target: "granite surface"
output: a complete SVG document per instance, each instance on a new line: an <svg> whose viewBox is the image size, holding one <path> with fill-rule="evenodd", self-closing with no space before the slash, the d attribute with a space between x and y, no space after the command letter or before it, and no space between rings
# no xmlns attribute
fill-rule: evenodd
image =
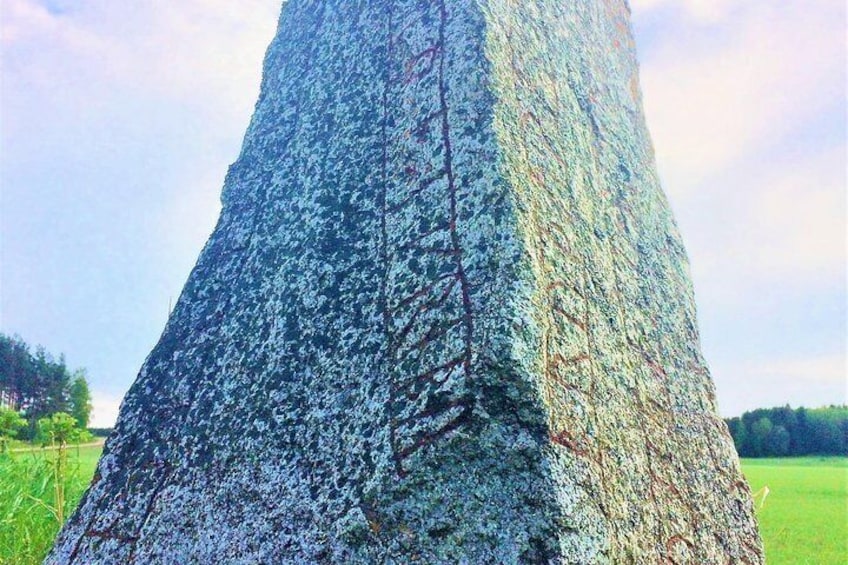
<svg viewBox="0 0 848 565"><path fill-rule="evenodd" d="M222 213L159 340L123 403L117 425L82 504L65 527L46 563L630 563L715 564L764 562L750 496L724 423L717 415L713 386L701 353L686 253L658 180L642 110L628 8L622 0L428 0L424 1L288 0L265 59L261 93L240 154L224 181Z"/></svg>

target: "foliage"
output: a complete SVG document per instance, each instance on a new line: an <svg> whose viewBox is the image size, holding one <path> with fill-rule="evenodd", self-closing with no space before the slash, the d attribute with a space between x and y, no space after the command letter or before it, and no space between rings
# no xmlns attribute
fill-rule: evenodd
<svg viewBox="0 0 848 565"><path fill-rule="evenodd" d="M0 407L0 454L5 453L8 448L8 444L10 440L15 438L20 429L26 426L26 422L17 411L9 408Z"/></svg>
<svg viewBox="0 0 848 565"><path fill-rule="evenodd" d="M47 417L39 419L37 426L38 431L37 438L43 446L64 447L71 443L80 443L83 430L77 427L77 422L75 418L69 414L60 412Z"/></svg>
<svg viewBox="0 0 848 565"><path fill-rule="evenodd" d="M742 460L742 467L752 491L761 493L756 499L758 520L764 543L767 562L774 564L842 565L848 552L848 522L845 518L845 509L848 502L848 460L841 458L806 457L771 459L760 458ZM768 487L768 494L763 501L764 487Z"/></svg>
<svg viewBox="0 0 848 565"><path fill-rule="evenodd" d="M41 563L49 550L60 527L56 510L57 506L54 469L51 449L35 449L27 452L16 452L0 457L0 562L19 565L35 565ZM69 516L79 502L94 472L102 448L98 447L72 448L68 449L68 463L62 486L64 497L62 516Z"/></svg>
<svg viewBox="0 0 848 565"><path fill-rule="evenodd" d="M88 425L92 409L91 395L84 369L80 369L74 372L72 383L70 384L69 395L71 413L76 420L78 427L85 429Z"/></svg>
<svg viewBox="0 0 848 565"><path fill-rule="evenodd" d="M794 410L788 406L768 409L760 409L745 413L739 418L731 418L726 421L738 453L743 457L766 457L824 455L848 455L848 406L835 406L813 409L799 408Z"/></svg>
<svg viewBox="0 0 848 565"><path fill-rule="evenodd" d="M788 432L784 426L780 425L772 426L771 432L766 436L763 452L772 454L779 457L788 455L790 441L791 439Z"/></svg>
<svg viewBox="0 0 848 565"><path fill-rule="evenodd" d="M29 392L35 388L33 376L34 371L33 362L28 345L19 338L13 338L0 334L0 405L11 408L16 411L20 411L25 403Z"/></svg>
<svg viewBox="0 0 848 565"><path fill-rule="evenodd" d="M772 431L773 425L770 419L764 416L757 420L751 427L751 432L749 440L753 456L761 456L766 455L767 438Z"/></svg>
<svg viewBox="0 0 848 565"><path fill-rule="evenodd" d="M49 458L53 475L54 497L54 505L48 507L54 514L56 520L60 525L64 523L65 493L66 476L68 472L68 453L67 446L71 443L79 443L92 437L90 433L77 427L77 420L69 414L60 412L41 419L37 423L38 437L44 447L51 447L51 452Z"/></svg>
<svg viewBox="0 0 848 565"><path fill-rule="evenodd" d="M33 439L37 432L37 423L39 419L57 412L71 412L80 423L86 423L91 411L91 400L84 371L77 371L72 375L68 369L62 356L57 359L38 346L33 352L28 344L18 337L10 337L0 333L0 407L6 407L22 414L28 423L22 434L25 439Z"/></svg>
<svg viewBox="0 0 848 565"><path fill-rule="evenodd" d="M92 435L93 437L102 438L106 438L110 436L114 428L88 428L88 430Z"/></svg>

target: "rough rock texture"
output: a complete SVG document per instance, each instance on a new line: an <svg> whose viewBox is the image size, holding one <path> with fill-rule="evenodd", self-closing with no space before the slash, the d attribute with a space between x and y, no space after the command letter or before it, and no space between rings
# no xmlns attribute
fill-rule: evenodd
<svg viewBox="0 0 848 565"><path fill-rule="evenodd" d="M724 424L717 416L713 390L700 350L685 251L658 182L642 113L628 9L622 0L579 1L441 0L404 1L290 0L283 8L279 30L267 53L261 94L240 155L225 180L222 215L161 337L122 406L120 418L83 503L63 531L47 563L763 563L749 494Z"/></svg>

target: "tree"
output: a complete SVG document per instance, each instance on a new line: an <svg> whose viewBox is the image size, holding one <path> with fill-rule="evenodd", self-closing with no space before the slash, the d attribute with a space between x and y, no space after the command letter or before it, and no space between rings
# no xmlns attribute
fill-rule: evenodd
<svg viewBox="0 0 848 565"><path fill-rule="evenodd" d="M813 453L824 455L839 455L843 453L845 441L842 431L837 419L823 409L810 411L808 415L808 422L811 432L813 443Z"/></svg>
<svg viewBox="0 0 848 565"><path fill-rule="evenodd" d="M29 346L19 337L10 337L0 333L0 405L19 411L23 408L34 382L34 372L33 360L29 350Z"/></svg>
<svg viewBox="0 0 848 565"><path fill-rule="evenodd" d="M786 428L782 425L775 425L772 428L765 441L764 450L764 455L778 457L786 456L789 452L790 440L790 435Z"/></svg>
<svg viewBox="0 0 848 565"><path fill-rule="evenodd" d="M60 356L58 361L39 346L34 357L36 372L36 387L30 405L25 408L29 418L36 421L41 417L60 412L66 412L68 408L68 392L70 381L70 375L65 364L64 357Z"/></svg>
<svg viewBox="0 0 848 565"><path fill-rule="evenodd" d="M88 383L86 377L85 369L79 369L74 373L70 388L70 405L71 413L80 428L84 429L88 427L92 407L91 396Z"/></svg>
<svg viewBox="0 0 848 565"><path fill-rule="evenodd" d="M70 402L72 376L68 369L62 356L56 358L48 353L43 347L36 348L34 352L20 337L0 334L0 407L10 408L20 413L27 421L28 425L21 435L27 439L33 439L37 433L37 423L39 419L57 412L75 412ZM73 414L84 420L86 402L80 402L78 413Z"/></svg>
<svg viewBox="0 0 848 565"><path fill-rule="evenodd" d="M848 406L830 406L812 409L800 408L793 410L790 406L786 406L767 409L758 409L744 413L741 417L725 419L739 455L745 457L821 455L848 455Z"/></svg>
<svg viewBox="0 0 848 565"><path fill-rule="evenodd" d="M792 445L792 438L797 436L797 416L796 411L792 409L788 404L784 406L771 409L770 419L775 427L782 426L787 433L789 441L785 455L789 455Z"/></svg>
<svg viewBox="0 0 848 565"><path fill-rule="evenodd" d="M766 441L773 428L773 424L767 416L763 416L752 424L750 442L752 455L756 457L765 455L766 451Z"/></svg>
<svg viewBox="0 0 848 565"><path fill-rule="evenodd" d="M802 407L797 410L796 419L796 428L791 441L792 448L791 455L806 455L810 454L812 450L810 444L810 432L807 411L808 410Z"/></svg>
<svg viewBox="0 0 848 565"><path fill-rule="evenodd" d="M59 412L47 417L39 419L37 424L38 432L37 437L43 446L48 446L63 447L70 443L75 443L79 441L83 431L77 427L77 423L75 418L69 414L63 412Z"/></svg>
<svg viewBox="0 0 848 565"><path fill-rule="evenodd" d="M737 417L727 420L728 428L734 443L737 453L741 456L747 455L748 446L747 443L747 432L744 421L740 418Z"/></svg>
<svg viewBox="0 0 848 565"><path fill-rule="evenodd" d="M0 453L5 453L8 449L8 442L15 437L20 429L26 426L26 422L17 411L9 408L0 407Z"/></svg>

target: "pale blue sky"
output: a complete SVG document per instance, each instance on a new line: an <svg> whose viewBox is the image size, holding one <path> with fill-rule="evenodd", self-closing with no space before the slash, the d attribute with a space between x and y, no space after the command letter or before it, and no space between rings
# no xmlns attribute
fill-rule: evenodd
<svg viewBox="0 0 848 565"><path fill-rule="evenodd" d="M274 33L280 0L179 0L3 0L0 22L0 330L65 354L70 365L88 367L95 395L95 424L111 425L120 400L164 327L169 301L175 299L215 221L225 170L236 155L257 95L263 51ZM672 202L691 258L705 354L712 368L722 413L733 416L746 409L787 403L817 405L846 401L846 103L845 6L840 0L632 0L646 110L664 186Z"/></svg>

